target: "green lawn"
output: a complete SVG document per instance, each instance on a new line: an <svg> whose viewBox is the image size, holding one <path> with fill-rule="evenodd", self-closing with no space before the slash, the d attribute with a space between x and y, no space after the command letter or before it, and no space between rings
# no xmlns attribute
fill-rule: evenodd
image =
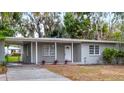
<svg viewBox="0 0 124 93"><path fill-rule="evenodd" d="M16 62L20 61L20 56L8 56L8 61L6 56L5 60L7 62Z"/></svg>

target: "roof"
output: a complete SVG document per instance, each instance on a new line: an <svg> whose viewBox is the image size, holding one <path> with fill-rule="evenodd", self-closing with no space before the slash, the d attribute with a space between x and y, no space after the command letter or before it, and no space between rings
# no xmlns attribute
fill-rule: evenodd
<svg viewBox="0 0 124 93"><path fill-rule="evenodd" d="M80 39L76 39L62 38L24 38L20 37L22 38L18 37L6 37L5 42L10 43L8 42L13 43L17 43L30 42L37 42L35 41L40 42L55 42L66 43L70 43L72 42L77 43L81 43L86 42L89 43L87 42L94 43L124 43L124 42L117 41L113 41L101 40L90 40Z"/></svg>

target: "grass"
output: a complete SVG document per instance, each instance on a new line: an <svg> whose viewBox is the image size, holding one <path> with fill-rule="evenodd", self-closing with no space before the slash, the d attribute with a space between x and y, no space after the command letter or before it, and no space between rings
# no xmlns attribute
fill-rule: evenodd
<svg viewBox="0 0 124 93"><path fill-rule="evenodd" d="M111 81L124 80L124 65L89 65L85 66L77 65L46 65L42 66L44 67L51 71L62 75L71 79L72 80L81 80L81 81L85 80L89 81L93 80L98 81L100 80L101 81L107 80L105 81Z"/></svg>
<svg viewBox="0 0 124 93"><path fill-rule="evenodd" d="M8 62L18 62L20 58L20 56L8 56L8 59L6 56L5 61Z"/></svg>

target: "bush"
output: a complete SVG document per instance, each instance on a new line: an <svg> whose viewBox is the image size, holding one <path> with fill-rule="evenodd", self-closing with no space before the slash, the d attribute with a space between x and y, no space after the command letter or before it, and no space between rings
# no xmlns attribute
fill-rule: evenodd
<svg viewBox="0 0 124 93"><path fill-rule="evenodd" d="M64 64L67 64L68 63L68 59L67 61L66 59Z"/></svg>
<svg viewBox="0 0 124 93"><path fill-rule="evenodd" d="M114 59L117 55L118 51L114 49L109 48L105 48L103 52L103 59L107 62L111 64L112 63L112 59Z"/></svg>
<svg viewBox="0 0 124 93"><path fill-rule="evenodd" d="M21 54L19 53L14 52L13 51L12 56L21 56Z"/></svg>
<svg viewBox="0 0 124 93"><path fill-rule="evenodd" d="M120 63L119 62L123 63L123 61L121 60L124 56L124 51L118 51L115 56L116 60L116 64Z"/></svg>
<svg viewBox="0 0 124 93"><path fill-rule="evenodd" d="M53 64L56 65L58 62L58 60L55 60Z"/></svg>
<svg viewBox="0 0 124 93"><path fill-rule="evenodd" d="M124 51L118 51L116 55L116 57L124 57Z"/></svg>
<svg viewBox="0 0 124 93"><path fill-rule="evenodd" d="M111 63L112 63L112 60L115 59L116 59L117 62L116 62L118 65L118 60L124 57L124 51L117 50L109 48L105 48L103 52L103 58L106 62Z"/></svg>
<svg viewBox="0 0 124 93"><path fill-rule="evenodd" d="M42 60L42 65L45 65L45 60Z"/></svg>

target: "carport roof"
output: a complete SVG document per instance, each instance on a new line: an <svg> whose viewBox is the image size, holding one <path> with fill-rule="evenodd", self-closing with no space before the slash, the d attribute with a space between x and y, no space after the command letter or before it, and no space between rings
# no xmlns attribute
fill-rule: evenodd
<svg viewBox="0 0 124 93"><path fill-rule="evenodd" d="M5 40L5 42L10 43L23 44L25 42L37 42L35 41L40 42L54 42L67 43L72 43L70 42L78 43L82 43L84 42L89 43L87 42L94 43L116 43L114 44L119 43L123 43L119 41L113 41L99 40L91 40L77 39L61 38L24 38L20 37L22 38L18 37L6 37Z"/></svg>

